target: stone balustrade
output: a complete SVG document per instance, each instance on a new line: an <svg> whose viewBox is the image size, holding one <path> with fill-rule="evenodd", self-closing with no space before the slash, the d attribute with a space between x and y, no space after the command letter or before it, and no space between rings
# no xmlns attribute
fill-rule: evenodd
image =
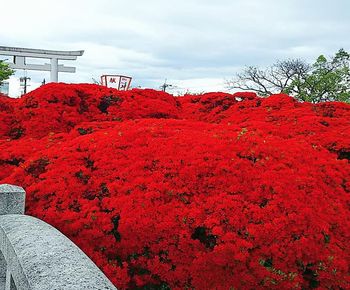
<svg viewBox="0 0 350 290"><path fill-rule="evenodd" d="M62 290L69 289L73 290L84 289L88 290L101 289L109 290L116 289L103 273L99 269L78 247L58 230L41 220L24 214L25 200L25 191L21 187L9 185L0 185L0 290L41 290L45 289L50 290Z"/></svg>

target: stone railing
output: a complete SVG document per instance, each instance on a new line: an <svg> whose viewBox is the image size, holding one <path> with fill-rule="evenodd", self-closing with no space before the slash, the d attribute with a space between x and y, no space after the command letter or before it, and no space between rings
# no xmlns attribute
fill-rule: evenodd
<svg viewBox="0 0 350 290"><path fill-rule="evenodd" d="M50 290L56 289L61 290L69 289L73 290L84 289L89 290L106 289L104 290L116 289L103 273L99 269L77 246L59 231L45 222L33 217L24 214L25 200L25 191L21 187L3 184L5 185L0 185L0 290L41 290L45 289Z"/></svg>

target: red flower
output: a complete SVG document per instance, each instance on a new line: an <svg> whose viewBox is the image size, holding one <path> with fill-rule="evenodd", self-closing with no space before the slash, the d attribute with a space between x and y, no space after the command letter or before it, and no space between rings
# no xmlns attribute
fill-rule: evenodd
<svg viewBox="0 0 350 290"><path fill-rule="evenodd" d="M176 98L166 93L149 90L118 91L94 85L49 84L18 99L10 99L0 95L0 182L17 184L25 187L27 194L26 212L42 219L56 227L81 247L112 281L119 289L156 288L237 289L349 288L350 234L350 136L350 105L338 103L319 104L299 103L284 94L262 99L251 93L214 93Z"/></svg>

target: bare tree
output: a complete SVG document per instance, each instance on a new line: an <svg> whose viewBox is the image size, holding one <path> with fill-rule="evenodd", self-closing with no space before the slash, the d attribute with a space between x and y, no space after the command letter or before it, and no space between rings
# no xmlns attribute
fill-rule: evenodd
<svg viewBox="0 0 350 290"><path fill-rule="evenodd" d="M299 59L289 59L282 61L278 61L271 66L265 69L264 70L254 66L250 66L245 68L242 73L238 73L233 79L226 81L226 84L229 89L238 89L242 90L253 91L262 96L272 95L270 94L285 92L291 83L295 80L300 79L298 80L304 79L307 74L311 70L311 66L304 61Z"/></svg>

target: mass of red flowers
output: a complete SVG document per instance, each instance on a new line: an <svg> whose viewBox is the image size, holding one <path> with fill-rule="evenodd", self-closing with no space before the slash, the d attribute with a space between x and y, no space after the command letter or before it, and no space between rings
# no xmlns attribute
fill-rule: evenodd
<svg viewBox="0 0 350 290"><path fill-rule="evenodd" d="M82 84L48 84L16 100L0 95L0 182L23 186L27 192L26 213L37 217L56 227L78 245L98 266L119 289L350 289L350 105L335 102L318 104L301 103L285 95L273 95L267 98L259 98L253 93L212 93L177 97L158 91L136 89L124 92L96 85Z"/></svg>

